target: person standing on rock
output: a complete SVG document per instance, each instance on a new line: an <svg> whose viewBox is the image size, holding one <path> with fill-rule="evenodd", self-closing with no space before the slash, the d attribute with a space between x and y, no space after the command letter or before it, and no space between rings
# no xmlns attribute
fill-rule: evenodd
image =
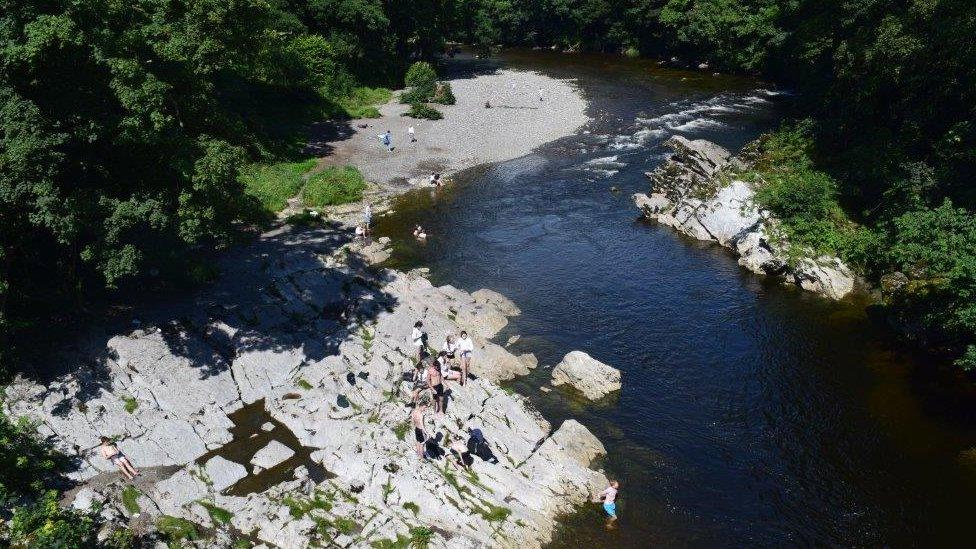
<svg viewBox="0 0 976 549"><path fill-rule="evenodd" d="M458 352L460 353L461 369L461 386L465 385L467 381L471 357L473 353L474 347L473 341L471 340L466 331L462 331L457 346Z"/></svg>
<svg viewBox="0 0 976 549"><path fill-rule="evenodd" d="M133 480L140 473L132 465L128 459L121 451L108 437L102 436L100 439L101 443L99 447L100 452L103 457L115 465L119 468L123 476L129 480Z"/></svg>
<svg viewBox="0 0 976 549"><path fill-rule="evenodd" d="M424 358L427 336L421 329L423 326L422 322L418 320L415 324L411 336L412 344L417 350L417 360L420 361Z"/></svg>
<svg viewBox="0 0 976 549"><path fill-rule="evenodd" d="M365 235L368 236L371 228L372 215L373 215L370 203L366 203L363 210L363 221L365 229Z"/></svg>
<svg viewBox="0 0 976 549"><path fill-rule="evenodd" d="M433 392L434 408L435 414L443 414L443 401L444 397L443 378L437 361L430 360L427 364L426 370L427 374L427 382Z"/></svg>
<svg viewBox="0 0 976 549"><path fill-rule="evenodd" d="M420 400L411 413L411 423L414 429L416 444L416 451L419 459L427 459L425 447L428 436L425 429L424 418L424 414L428 405L427 398Z"/></svg>
<svg viewBox="0 0 976 549"><path fill-rule="evenodd" d="M619 487L619 482L615 480L611 479L607 488L595 496L593 500L595 502L599 502L602 500L604 510L608 516L607 528L612 528L617 518L615 501Z"/></svg>

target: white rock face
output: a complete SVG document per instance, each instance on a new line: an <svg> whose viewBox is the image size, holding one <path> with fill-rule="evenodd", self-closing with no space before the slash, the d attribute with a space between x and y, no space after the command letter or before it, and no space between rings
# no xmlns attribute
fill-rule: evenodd
<svg viewBox="0 0 976 549"><path fill-rule="evenodd" d="M770 238L771 230L778 223L768 213L757 209L753 201L754 191L748 183L736 179L726 183L717 176L723 168L738 161L725 149L705 140L689 140L675 135L665 143L676 152L666 163L647 175L652 181L652 192L633 194L633 201L645 216L700 240L713 241L739 254L739 264L756 273L780 277L788 283L833 299L841 299L854 290L855 280L849 268L839 259L813 254L796 262L787 261L787 246L782 238Z"/></svg>
<svg viewBox="0 0 976 549"><path fill-rule="evenodd" d="M264 469L268 469L281 463L293 456L295 452L280 442L273 439L269 444L257 452L250 461L251 464Z"/></svg>
<svg viewBox="0 0 976 549"><path fill-rule="evenodd" d="M528 549L543 546L553 535L557 515L571 512L607 479L587 466L604 448L581 424L567 420L557 431L520 396L503 391L494 381L525 374L538 363L532 355L516 356L492 341L518 308L492 291L474 296L450 286L434 287L421 273L366 269L367 260L345 245L348 232L328 228L292 233L282 228L263 235L255 244L228 254L220 268L226 275L194 299L139 313L141 329L110 334L95 329L66 351L63 360L78 367L47 385L20 378L8 387L2 405L11 417L28 416L62 453L78 457L80 469L72 475L97 493L112 516L125 517L117 492L105 497L105 478L116 491L117 469L97 454L98 436L119 436L119 445L143 474L137 478L141 511L151 525L161 513L176 516L213 528L202 500L231 511L233 527L272 547L361 546L404 535L415 525L437 526L431 547L494 547L502 538ZM411 385L401 375L412 368L411 327L421 319L435 349L440 349L446 334L467 330L477 343L471 369L477 377L464 386L449 381L450 400L444 417L427 417L430 433L467 442L468 429L480 429L498 463L474 459L478 482L457 474L462 493L443 476L443 461L417 461L409 433L401 439ZM240 497L223 493L247 478L245 466L217 456L198 466L200 457L231 442L236 429L230 417L246 405L261 407L272 417L274 438L294 435L313 458L296 467L296 478ZM254 455L254 469L272 467L292 455L292 450L276 441ZM297 518L282 501L286 497L297 500L327 499L332 509L316 508ZM356 522L356 535L317 527L324 520L333 525L339 517ZM511 512L503 521L484 518L487 503ZM328 479L316 485L310 470L325 467ZM131 413L125 409L129 396L140 404ZM263 434L264 418L253 429Z"/></svg>
<svg viewBox="0 0 976 549"><path fill-rule="evenodd" d="M572 351L566 355L560 363L552 371L552 384L556 386L564 384L568 384L576 388L591 400L597 400L621 388L621 376L620 371L591 357L583 351Z"/></svg>
<svg viewBox="0 0 976 549"><path fill-rule="evenodd" d="M215 491L220 492L231 486L246 476L247 476L247 470L243 465L230 461L220 456L215 456L206 462L204 468L208 478L212 483L212 487Z"/></svg>

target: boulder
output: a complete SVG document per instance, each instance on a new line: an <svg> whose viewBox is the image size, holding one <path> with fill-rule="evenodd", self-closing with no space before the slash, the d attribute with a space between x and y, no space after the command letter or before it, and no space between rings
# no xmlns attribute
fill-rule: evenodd
<svg viewBox="0 0 976 549"><path fill-rule="evenodd" d="M269 444L257 452L250 461L252 465L266 469L273 467L285 461L294 455L295 452L280 442L273 439Z"/></svg>
<svg viewBox="0 0 976 549"><path fill-rule="evenodd" d="M228 460L220 456L216 456L205 462L204 469L215 491L220 492L231 486L249 474L243 465Z"/></svg>
<svg viewBox="0 0 976 549"><path fill-rule="evenodd" d="M490 289L481 289L472 293L471 296L476 303L486 304L493 307L506 316L517 316L521 314L521 310L509 299L503 295Z"/></svg>
<svg viewBox="0 0 976 549"><path fill-rule="evenodd" d="M566 355L560 363L552 371L552 384L556 386L564 384L568 384L579 390L590 400L595 400L603 397L621 388L621 376L620 371L591 357L583 351L572 351Z"/></svg>
<svg viewBox="0 0 976 549"><path fill-rule="evenodd" d="M584 466L589 466L595 458L607 453L603 444L584 426L577 421L571 419L565 421L551 436L552 440L569 456Z"/></svg>

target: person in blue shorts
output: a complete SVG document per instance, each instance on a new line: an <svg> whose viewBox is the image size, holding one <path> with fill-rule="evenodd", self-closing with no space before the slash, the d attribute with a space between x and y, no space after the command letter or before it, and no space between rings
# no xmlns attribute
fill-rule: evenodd
<svg viewBox="0 0 976 549"><path fill-rule="evenodd" d="M619 487L619 482L615 480L610 480L608 487L594 497L593 502L599 502L602 500L604 510L608 516L607 528L612 528L617 519L615 502Z"/></svg>

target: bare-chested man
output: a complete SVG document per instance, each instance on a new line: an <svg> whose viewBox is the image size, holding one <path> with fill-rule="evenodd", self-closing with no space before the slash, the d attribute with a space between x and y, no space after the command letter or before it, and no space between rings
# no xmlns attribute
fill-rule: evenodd
<svg viewBox="0 0 976 549"><path fill-rule="evenodd" d="M424 422L424 414L428 405L428 400L425 398L420 400L411 413L411 424L414 428L416 443L416 451L419 459L426 459L425 445L427 438Z"/></svg>
<svg viewBox="0 0 976 549"><path fill-rule="evenodd" d="M433 392L434 406L435 413L439 414L443 412L443 404L444 394L443 379L439 365L436 361L431 360L427 364L426 371L427 383Z"/></svg>

